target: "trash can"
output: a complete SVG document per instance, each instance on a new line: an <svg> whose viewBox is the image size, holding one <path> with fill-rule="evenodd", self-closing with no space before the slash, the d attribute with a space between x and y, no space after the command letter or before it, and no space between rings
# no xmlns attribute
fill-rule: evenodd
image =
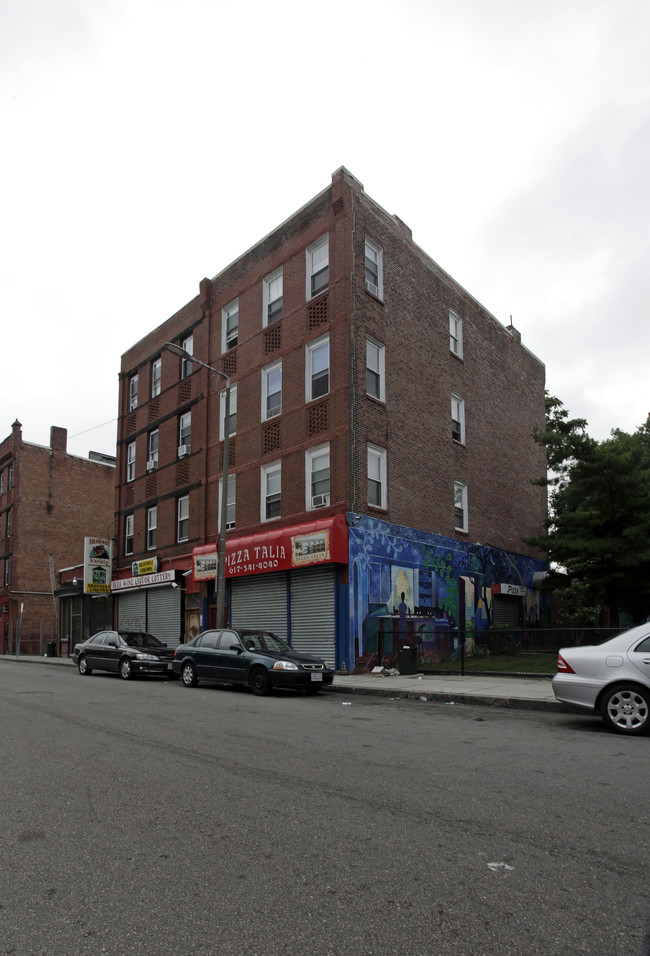
<svg viewBox="0 0 650 956"><path fill-rule="evenodd" d="M56 657L56 644L54 641L46 642L46 646L45 657Z"/></svg>
<svg viewBox="0 0 650 956"><path fill-rule="evenodd" d="M413 646L404 646L398 650L398 667L401 675L412 675L417 673L417 648Z"/></svg>

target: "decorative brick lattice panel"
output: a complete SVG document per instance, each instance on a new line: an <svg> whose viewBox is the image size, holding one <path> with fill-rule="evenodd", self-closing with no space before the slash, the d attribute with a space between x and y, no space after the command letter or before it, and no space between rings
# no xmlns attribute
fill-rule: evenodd
<svg viewBox="0 0 650 956"><path fill-rule="evenodd" d="M134 497L134 493L133 486L129 486L125 489L124 500L124 506L128 508L133 505Z"/></svg>
<svg viewBox="0 0 650 956"><path fill-rule="evenodd" d="M127 435L131 435L135 432L136 428L136 415L137 414L133 413L128 416L126 430Z"/></svg>
<svg viewBox="0 0 650 956"><path fill-rule="evenodd" d="M281 328L275 324L274 326L266 330L264 334L264 354L266 355L271 353L280 349L281 345Z"/></svg>
<svg viewBox="0 0 650 956"><path fill-rule="evenodd" d="M308 326L309 332L328 321L328 296L324 295L308 307Z"/></svg>
<svg viewBox="0 0 650 956"><path fill-rule="evenodd" d="M229 468L234 467L235 463L235 452L236 444L235 440L231 438L229 442L229 446L228 465ZM221 471L223 471L223 451L224 447L222 442L221 449L221 464L220 462Z"/></svg>
<svg viewBox="0 0 650 956"><path fill-rule="evenodd" d="M338 198L332 205L332 210L335 216L339 214L339 213L343 212L344 206L344 202L342 198Z"/></svg>
<svg viewBox="0 0 650 956"><path fill-rule="evenodd" d="M263 430L262 441L262 456L270 452L279 449L280 445L280 423L277 422L268 426Z"/></svg>
<svg viewBox="0 0 650 956"><path fill-rule="evenodd" d="M189 378L184 380L179 384L178 391L178 400L177 404L183 404L191 399L192 386L191 385L191 379Z"/></svg>
<svg viewBox="0 0 650 956"><path fill-rule="evenodd" d="M176 473L176 487L180 487L189 483L189 461L183 461L177 464Z"/></svg>
<svg viewBox="0 0 650 956"><path fill-rule="evenodd" d="M157 494L157 475L149 475L146 480L146 497L149 498L155 497Z"/></svg>
<svg viewBox="0 0 650 956"><path fill-rule="evenodd" d="M232 352L223 357L222 371L227 375L232 377L237 373L237 352ZM223 382L222 382L219 387L223 387Z"/></svg>
<svg viewBox="0 0 650 956"><path fill-rule="evenodd" d="M148 410L148 418L149 422L155 421L159 416L159 400L154 400L150 402Z"/></svg>
<svg viewBox="0 0 650 956"><path fill-rule="evenodd" d="M324 431L328 430L328 404L325 402L308 408L308 420L307 425L309 437Z"/></svg>

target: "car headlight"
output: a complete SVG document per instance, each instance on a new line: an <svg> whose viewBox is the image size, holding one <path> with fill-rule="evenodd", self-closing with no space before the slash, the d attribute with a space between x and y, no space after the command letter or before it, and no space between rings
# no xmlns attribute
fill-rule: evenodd
<svg viewBox="0 0 650 956"><path fill-rule="evenodd" d="M142 652L138 652L135 656L138 660L155 661L159 661L159 658L154 655Z"/></svg>
<svg viewBox="0 0 650 956"><path fill-rule="evenodd" d="M273 666L273 670L297 671L298 667L295 663L288 661L277 661Z"/></svg>

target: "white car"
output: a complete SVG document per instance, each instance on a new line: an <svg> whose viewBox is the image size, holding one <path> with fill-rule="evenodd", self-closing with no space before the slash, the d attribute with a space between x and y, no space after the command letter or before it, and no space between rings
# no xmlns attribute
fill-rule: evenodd
<svg viewBox="0 0 650 956"><path fill-rule="evenodd" d="M557 699L599 713L610 728L621 734L638 735L650 733L650 622L627 631L599 645L561 648L558 654L556 675L552 678L552 688Z"/></svg>

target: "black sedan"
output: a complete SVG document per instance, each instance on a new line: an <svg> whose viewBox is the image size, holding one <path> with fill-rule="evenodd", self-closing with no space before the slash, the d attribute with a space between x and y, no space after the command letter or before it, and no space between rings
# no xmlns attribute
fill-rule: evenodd
<svg viewBox="0 0 650 956"><path fill-rule="evenodd" d="M90 675L94 669L118 673L122 679L127 680L136 675L160 675L173 676L172 665L174 650L149 633L139 631L121 630L106 630L97 633L81 644L74 645L73 658L81 675Z"/></svg>
<svg viewBox="0 0 650 956"><path fill-rule="evenodd" d="M205 680L248 685L255 695L268 694L272 688L290 688L312 694L333 683L334 672L324 660L295 650L283 640L272 633L260 628L247 627L205 631L189 642L176 647L173 669L186 687L193 687L201 680Z"/></svg>

